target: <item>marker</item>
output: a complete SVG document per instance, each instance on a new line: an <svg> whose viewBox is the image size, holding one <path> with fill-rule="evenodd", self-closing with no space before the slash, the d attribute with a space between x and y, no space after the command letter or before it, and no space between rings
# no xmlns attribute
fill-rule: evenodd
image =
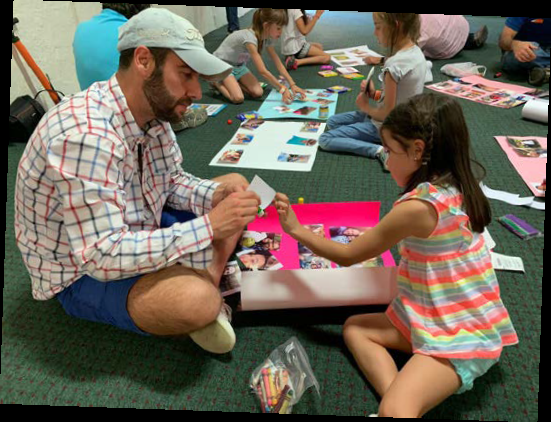
<svg viewBox="0 0 551 422"><path fill-rule="evenodd" d="M265 367L262 371L263 379L263 383L265 391L268 408L272 406L270 386L269 380L268 371Z"/></svg>
<svg viewBox="0 0 551 422"><path fill-rule="evenodd" d="M270 385L270 390L271 406L273 407L277 405L277 394L275 385L274 372L272 369L268 369L268 378Z"/></svg>
<svg viewBox="0 0 551 422"><path fill-rule="evenodd" d="M260 383L258 383L256 388L257 390L257 394L260 400L262 413L266 413L267 412L266 407L267 409L265 402L265 393L261 387Z"/></svg>

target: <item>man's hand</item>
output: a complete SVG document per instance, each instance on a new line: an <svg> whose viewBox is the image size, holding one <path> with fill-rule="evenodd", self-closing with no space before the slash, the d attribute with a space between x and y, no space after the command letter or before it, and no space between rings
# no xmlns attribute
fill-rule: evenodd
<svg viewBox="0 0 551 422"><path fill-rule="evenodd" d="M241 192L245 192L248 187L248 184L225 183L221 183L217 188L213 195L212 206L214 209L221 202L226 198L233 193Z"/></svg>
<svg viewBox="0 0 551 422"><path fill-rule="evenodd" d="M534 51L539 48L530 42L517 41L513 41L512 46L514 55L517 60L523 63L528 63L534 61L537 57Z"/></svg>
<svg viewBox="0 0 551 422"><path fill-rule="evenodd" d="M255 220L260 204L260 199L256 193L250 191L232 192L228 197L224 199L209 213L209 217L214 233L214 240L218 240L227 238L244 229L246 225Z"/></svg>

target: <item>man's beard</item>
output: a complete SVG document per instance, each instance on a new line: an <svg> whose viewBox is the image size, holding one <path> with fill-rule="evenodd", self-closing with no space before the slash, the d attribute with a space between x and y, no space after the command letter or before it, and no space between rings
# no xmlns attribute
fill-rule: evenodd
<svg viewBox="0 0 551 422"><path fill-rule="evenodd" d="M178 100L170 94L164 83L163 72L163 68L157 68L151 76L151 77L144 82L143 88L144 94L156 118L162 121L165 121L174 124L180 123L183 117L184 116L176 112L176 107L183 104L187 105L191 105L191 100L186 97Z"/></svg>

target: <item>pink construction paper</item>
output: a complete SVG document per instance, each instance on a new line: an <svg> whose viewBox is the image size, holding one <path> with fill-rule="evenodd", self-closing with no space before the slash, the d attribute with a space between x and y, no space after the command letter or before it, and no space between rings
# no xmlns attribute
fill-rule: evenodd
<svg viewBox="0 0 551 422"><path fill-rule="evenodd" d="M508 84L489 80L479 76L461 77L462 81L471 85L463 85L458 82L452 81L446 81L457 87L460 87L464 90L463 95L457 93L451 88L445 89L443 90L434 88L434 85L438 85L438 83L427 86L427 88L441 93L486 105L503 108L511 108L521 105L533 97L527 96L520 99L517 98L514 104L507 102L512 99L511 95L516 97L517 95L521 96L534 89L516 85ZM481 100L483 98L488 98L491 94L490 92L482 91L472 86L477 84L481 84L502 91L507 91L510 95L489 103ZM484 94L474 98L469 95L472 92L487 92Z"/></svg>
<svg viewBox="0 0 551 422"><path fill-rule="evenodd" d="M498 88L516 92L522 94L524 94L530 91L533 91L534 88L525 87L517 85L509 84L504 83L490 80L479 76L472 76L468 77L460 78L465 82L473 84L481 84L489 86L493 88Z"/></svg>
<svg viewBox="0 0 551 422"><path fill-rule="evenodd" d="M506 137L495 137L500 146L504 150L512 164L525 182L534 194L535 196L542 197L546 197L532 185L534 183L541 184L546 177L546 172L547 158L536 158L522 157L517 154L509 144ZM535 139L539 141L543 148L547 148L547 138L543 137L525 137L509 136L511 137L525 140L526 139Z"/></svg>
<svg viewBox="0 0 551 422"><path fill-rule="evenodd" d="M336 226L374 227L378 224L381 204L377 202L352 202L348 203L328 203L293 205L292 207L302 225L317 224L324 224L325 238L330 239L329 227ZM278 233L282 234L281 246L279 251L270 251L283 265L283 270L295 270L300 269L298 242L284 232L279 222L277 210L273 206L266 208L266 217L257 218L253 223L249 224L247 230L252 231ZM382 255L385 267L392 267L396 265L391 252L387 251ZM337 267L333 263L333 268Z"/></svg>

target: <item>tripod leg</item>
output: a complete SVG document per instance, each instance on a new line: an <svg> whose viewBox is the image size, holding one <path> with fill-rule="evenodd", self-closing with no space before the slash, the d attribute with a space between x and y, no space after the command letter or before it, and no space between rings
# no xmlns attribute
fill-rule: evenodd
<svg viewBox="0 0 551 422"><path fill-rule="evenodd" d="M26 48L20 40L14 43L16 48L21 55L35 74L43 86L48 92L54 103L57 104L60 102L60 98L54 90L49 81L34 60Z"/></svg>

